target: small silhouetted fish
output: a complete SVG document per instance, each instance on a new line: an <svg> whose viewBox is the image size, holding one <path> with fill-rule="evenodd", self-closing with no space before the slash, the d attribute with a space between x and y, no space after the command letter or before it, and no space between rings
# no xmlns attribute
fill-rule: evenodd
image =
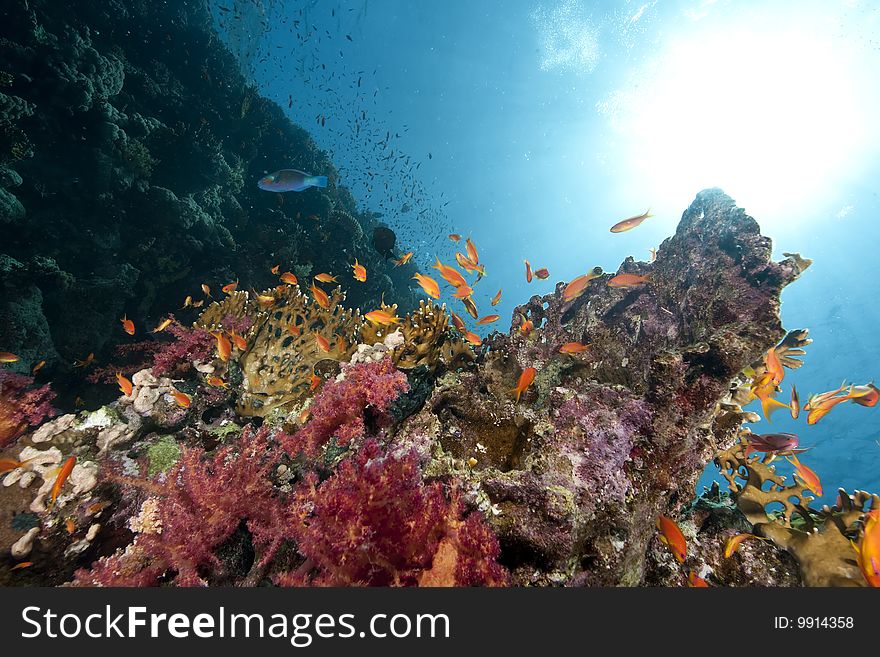
<svg viewBox="0 0 880 657"><path fill-rule="evenodd" d="M387 259L394 259L393 251L396 241L396 235L390 228L383 226L379 226L374 229L373 236L373 245L376 250Z"/></svg>

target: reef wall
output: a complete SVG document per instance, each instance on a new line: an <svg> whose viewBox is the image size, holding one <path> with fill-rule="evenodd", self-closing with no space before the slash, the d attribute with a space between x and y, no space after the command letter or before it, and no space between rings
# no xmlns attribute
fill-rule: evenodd
<svg viewBox="0 0 880 657"><path fill-rule="evenodd" d="M104 363L124 336L118 320L125 314L139 327L153 327L169 310L181 308L187 295L202 299L200 285L207 282L214 292L231 281L261 289L273 284L270 268L278 264L304 278L321 271L346 272L356 256L371 271L367 282L348 294L351 306L378 305L381 292L407 310L416 305L410 289L411 265L395 269L368 244L375 219L357 212L353 198L341 185L332 163L305 131L289 122L278 105L259 96L241 75L236 61L214 34L206 2L155 2L11 0L0 9L0 321L0 346L21 356L16 368L25 373L39 360L48 360L41 377L59 379L92 351ZM259 190L255 182L267 172L289 166L329 176L329 188L281 196Z"/></svg>

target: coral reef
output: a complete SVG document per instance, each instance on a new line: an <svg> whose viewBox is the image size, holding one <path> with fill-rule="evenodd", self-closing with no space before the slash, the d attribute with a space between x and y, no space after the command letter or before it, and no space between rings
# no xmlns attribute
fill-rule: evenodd
<svg viewBox="0 0 880 657"><path fill-rule="evenodd" d="M36 426L48 418L54 416L57 412L52 405L55 394L48 385L33 386L33 378L2 369L0 369L0 448L15 440L30 426Z"/></svg>
<svg viewBox="0 0 880 657"><path fill-rule="evenodd" d="M344 271L353 252L371 269L369 283L353 290L352 305L377 306L383 293L408 311L417 304L405 278L392 274L392 264L375 253L364 230L373 221L368 213L359 212L350 193L335 184L338 176L327 155L318 149L306 131L290 123L278 105L261 97L246 83L232 54L217 40L208 4L86 3L74 11L48 0L15 0L5 5L0 60L0 224L4 230L0 258L0 344L21 356L21 373L46 358L45 374L67 376L67 388L83 384L80 377L70 376L70 364L92 352L104 366L114 358L114 346L128 343L116 320L126 313L142 333L206 283L215 288L234 279L258 289L274 284L269 269L280 262L293 271ZM287 162L331 178L328 188L283 199L256 188L257 179ZM192 308L180 310L182 322L193 320Z"/></svg>
<svg viewBox="0 0 880 657"><path fill-rule="evenodd" d="M851 542L858 537L859 529L867 513L880 508L880 496L859 491L850 494L839 488L837 503L832 507L824 506L819 510L812 509L809 504L813 497L806 487L796 482L786 484L785 477L776 473L775 468L767 462L768 457L746 456L745 445L741 442L718 454L715 461L727 481L739 509L751 524L756 535L768 538L778 547L789 552L797 562L805 586L868 586L859 569Z"/></svg>

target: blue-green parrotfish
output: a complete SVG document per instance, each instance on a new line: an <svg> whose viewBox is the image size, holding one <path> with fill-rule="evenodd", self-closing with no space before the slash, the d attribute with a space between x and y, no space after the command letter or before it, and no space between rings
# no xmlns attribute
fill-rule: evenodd
<svg viewBox="0 0 880 657"><path fill-rule="evenodd" d="M259 180L258 187L263 190L277 192L281 192L294 191L299 192L312 187L318 187L323 188L327 186L327 176L313 176L302 171L291 169L282 169L266 176Z"/></svg>

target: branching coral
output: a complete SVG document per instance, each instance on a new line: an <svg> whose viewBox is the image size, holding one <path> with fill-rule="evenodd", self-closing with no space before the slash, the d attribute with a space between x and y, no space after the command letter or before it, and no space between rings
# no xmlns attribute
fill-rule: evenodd
<svg viewBox="0 0 880 657"><path fill-rule="evenodd" d="M50 404L55 396L48 384L32 388L33 378L6 370L0 369L0 447L7 445L17 438L30 426L35 426L58 413Z"/></svg>
<svg viewBox="0 0 880 657"><path fill-rule="evenodd" d="M473 351L459 338L454 335L450 329L445 304L441 306L421 300L419 304L419 308L408 315L399 326L384 326L373 324L366 324L362 330L362 342L369 344L381 343L389 333L400 330L403 336L403 343L392 350L392 358L395 365L401 369L408 370L425 365L432 373L442 366L448 369L454 368L474 359Z"/></svg>
<svg viewBox="0 0 880 657"><path fill-rule="evenodd" d="M856 555L849 540L857 537L860 524L867 512L873 509L880 509L880 497L860 491L850 495L840 488L837 503L832 507L824 506L820 511L810 508L809 503L813 498L804 486L797 483L786 484L784 477L776 473L774 468L758 455L746 457L744 444L739 443L717 455L715 461L729 484L740 510L753 525L755 534L769 538L779 547L791 553L799 564L804 583L809 586L862 586L866 584L856 562Z"/></svg>
<svg viewBox="0 0 880 657"><path fill-rule="evenodd" d="M280 440L289 454L295 455L301 451L312 456L334 436L338 445L346 445L365 434L367 417L374 426L389 422L391 405L399 395L408 389L407 376L395 369L390 357L376 363L363 363L345 367L343 380L325 384L309 407L312 417L304 427L291 436L282 436Z"/></svg>
<svg viewBox="0 0 880 657"><path fill-rule="evenodd" d="M314 476L303 485L306 490L303 496L313 499L313 507L299 541L299 550L308 559L299 570L278 578L279 583L334 586L373 585L500 585L506 582L506 571L495 562L500 551L495 537L476 512L462 520L459 499L447 500L439 483L424 484L415 454L384 455L375 441L368 441L356 457L342 462L334 476L316 488Z"/></svg>

